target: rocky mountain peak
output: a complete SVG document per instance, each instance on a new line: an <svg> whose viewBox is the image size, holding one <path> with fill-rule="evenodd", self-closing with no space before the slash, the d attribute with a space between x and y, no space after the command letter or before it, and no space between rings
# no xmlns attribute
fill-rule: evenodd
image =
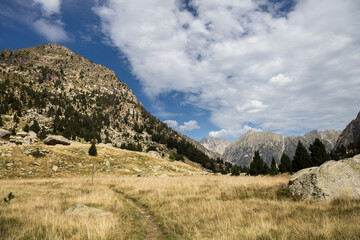
<svg viewBox="0 0 360 240"><path fill-rule="evenodd" d="M214 152L218 153L218 154L222 155L224 151L231 143L231 141L227 140L211 137L209 138L203 138L198 142L202 145L207 149Z"/></svg>

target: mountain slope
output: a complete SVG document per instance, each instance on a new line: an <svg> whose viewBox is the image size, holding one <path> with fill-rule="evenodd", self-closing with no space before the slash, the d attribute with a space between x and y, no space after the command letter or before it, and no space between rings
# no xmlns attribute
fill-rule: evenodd
<svg viewBox="0 0 360 240"><path fill-rule="evenodd" d="M340 133L339 131L331 130L326 130L323 132L315 130L301 136L283 136L275 133L267 132L259 132L249 131L238 139L227 148L225 150L222 156L224 160L229 161L238 165L249 166L255 151L259 150L261 157L268 163L269 167L273 156L278 163L283 152L285 152L291 159L295 154L295 152L298 141L302 142L307 149L318 137L324 144L328 153L332 149Z"/></svg>
<svg viewBox="0 0 360 240"><path fill-rule="evenodd" d="M184 137L150 114L141 104L128 86L120 81L113 71L84 58L65 47L54 44L46 44L40 46L12 51L5 49L0 54L0 115L5 129L14 132L20 132L28 126L39 125L38 137L42 139L47 135L52 134L62 135L67 138L75 141L88 142L95 138L99 142L112 144L113 146L136 151L155 150L165 157L171 157L178 160L183 159L182 155L200 164L204 167L213 170L223 163L213 160L197 148Z"/></svg>
<svg viewBox="0 0 360 240"><path fill-rule="evenodd" d="M222 155L225 150L232 142L227 140L210 137L211 138L203 138L198 142L202 145L207 149L214 152L219 154Z"/></svg>
<svg viewBox="0 0 360 240"><path fill-rule="evenodd" d="M332 152L332 156L336 159L354 156L355 155L359 153L360 153L360 112L359 112L356 118L350 122L342 132L339 137L336 143Z"/></svg>

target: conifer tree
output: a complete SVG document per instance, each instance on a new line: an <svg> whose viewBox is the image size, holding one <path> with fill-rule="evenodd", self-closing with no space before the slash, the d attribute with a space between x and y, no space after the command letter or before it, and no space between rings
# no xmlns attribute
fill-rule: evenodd
<svg viewBox="0 0 360 240"><path fill-rule="evenodd" d="M231 176L239 176L240 174L240 172L238 166L234 165L236 166L233 166L231 172Z"/></svg>
<svg viewBox="0 0 360 240"><path fill-rule="evenodd" d="M279 171L282 173L288 172L292 172L292 163L290 158L289 157L289 156L284 153L283 152L280 162L279 167Z"/></svg>
<svg viewBox="0 0 360 240"><path fill-rule="evenodd" d="M258 151L255 151L254 155L253 160L250 164L250 172L249 170L250 175L254 175L254 176L258 175L262 173L264 169L264 163Z"/></svg>
<svg viewBox="0 0 360 240"><path fill-rule="evenodd" d="M38 120L34 120L33 124L30 126L30 130L35 131L33 132L38 133L40 131L40 127L37 121Z"/></svg>
<svg viewBox="0 0 360 240"><path fill-rule="evenodd" d="M330 157L326 151L325 145L317 138L316 138L313 144L310 145L309 149L311 153L310 154L311 160L314 166L319 166L330 159Z"/></svg>
<svg viewBox="0 0 360 240"><path fill-rule="evenodd" d="M3 121L1 115L0 116L0 126L3 126Z"/></svg>
<svg viewBox="0 0 360 240"><path fill-rule="evenodd" d="M96 150L95 142L93 141L90 148L89 147L89 152L88 152L90 156L97 156L97 148Z"/></svg>
<svg viewBox="0 0 360 240"><path fill-rule="evenodd" d="M270 169L267 163L263 161L263 165L262 169L261 174L266 175L270 173Z"/></svg>
<svg viewBox="0 0 360 240"><path fill-rule="evenodd" d="M29 132L29 128L30 129L28 124L27 124L23 127L23 131L28 132Z"/></svg>
<svg viewBox="0 0 360 240"><path fill-rule="evenodd" d="M295 154L292 165L293 171L294 172L296 172L302 169L307 168L313 166L311 159L306 149L299 140Z"/></svg>
<svg viewBox="0 0 360 240"><path fill-rule="evenodd" d="M13 117L13 119L15 123L19 123L20 119L18 117L16 113L15 113Z"/></svg>
<svg viewBox="0 0 360 240"><path fill-rule="evenodd" d="M277 175L279 172L278 168L277 168L275 159L273 156L272 159L270 170L270 174L273 175Z"/></svg>

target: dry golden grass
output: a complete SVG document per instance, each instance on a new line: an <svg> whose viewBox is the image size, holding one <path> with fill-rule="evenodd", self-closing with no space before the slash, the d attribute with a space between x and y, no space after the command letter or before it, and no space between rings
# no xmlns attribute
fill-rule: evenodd
<svg viewBox="0 0 360 240"><path fill-rule="evenodd" d="M160 178L116 177L97 176L93 187L88 178L26 179L1 180L0 197L4 197L10 192L15 193L15 199L9 204L2 202L0 206L0 239L157 239L156 235L149 238L149 219L135 206L137 205L152 216L151 221L158 226L167 239L360 239L360 201L343 199L327 203L295 200L281 188L288 180L289 176L283 175L274 177L191 176ZM115 214L105 217L70 217L65 215L64 211L77 203L99 208ZM113 211L114 196L119 196L118 211Z"/></svg>
<svg viewBox="0 0 360 240"><path fill-rule="evenodd" d="M58 145L54 146L49 146L41 144L36 145L12 146L4 145L0 147L0 178L28 178L51 177L68 177L76 175L79 176L91 174L91 169L90 164L95 164L96 175L113 175L117 176L130 175L136 175L144 173L156 176L164 174L171 176L179 176L193 174L204 174L205 172L200 169L198 165L189 161L185 163L177 161L171 162L164 158L156 158L145 153L136 152L124 150L117 148L97 145L98 156L94 157L88 155L88 150L91 144L82 144L78 143L67 146ZM38 158L24 153L37 151L35 149L41 149L49 152ZM57 173L51 169L54 165L59 167ZM110 168L105 165L106 161L110 163ZM8 166L9 162L13 164L11 167Z"/></svg>

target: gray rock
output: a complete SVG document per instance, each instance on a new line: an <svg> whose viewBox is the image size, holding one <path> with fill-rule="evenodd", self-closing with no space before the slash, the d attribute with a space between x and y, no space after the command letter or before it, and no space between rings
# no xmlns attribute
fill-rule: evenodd
<svg viewBox="0 0 360 240"><path fill-rule="evenodd" d="M6 167L11 167L15 164L11 162L6 164L8 166Z"/></svg>
<svg viewBox="0 0 360 240"><path fill-rule="evenodd" d="M211 137L209 138L203 138L198 142L201 144L207 149L211 151L215 152L221 155L222 155L225 150L232 142L228 140L220 139Z"/></svg>
<svg viewBox="0 0 360 240"><path fill-rule="evenodd" d="M110 167L110 162L108 161L106 161L105 165L108 167Z"/></svg>
<svg viewBox="0 0 360 240"><path fill-rule="evenodd" d="M34 162L33 165L38 166L40 166L40 164L36 162Z"/></svg>
<svg viewBox="0 0 360 240"><path fill-rule="evenodd" d="M69 140L62 136L54 135L49 135L45 140L44 138L44 143L48 145L54 145L58 144L65 145L69 145L72 143Z"/></svg>
<svg viewBox="0 0 360 240"><path fill-rule="evenodd" d="M331 200L343 197L348 197L356 199L360 199L360 155L339 161L328 161L318 167L314 167L303 169L291 176L288 186L292 194L300 196L305 199L324 200Z"/></svg>
<svg viewBox="0 0 360 240"><path fill-rule="evenodd" d="M161 158L160 152L159 154L157 151L149 151L148 154L152 156L157 158Z"/></svg>
<svg viewBox="0 0 360 240"><path fill-rule="evenodd" d="M17 131L16 136L20 136L19 137L23 138L29 135L27 132L18 132Z"/></svg>
<svg viewBox="0 0 360 240"><path fill-rule="evenodd" d="M66 210L65 213L68 216L80 216L87 217L91 215L92 216L103 216L112 215L112 214L103 210L86 206L86 205L81 204L77 204L72 207Z"/></svg>
<svg viewBox="0 0 360 240"><path fill-rule="evenodd" d="M4 129L1 129L0 127L0 138L9 138L10 136L10 132Z"/></svg>
<svg viewBox="0 0 360 240"><path fill-rule="evenodd" d="M58 170L58 166L54 165L52 168L52 171L57 172Z"/></svg>
<svg viewBox="0 0 360 240"><path fill-rule="evenodd" d="M136 167L133 167L133 170L137 172L141 172L142 170Z"/></svg>

